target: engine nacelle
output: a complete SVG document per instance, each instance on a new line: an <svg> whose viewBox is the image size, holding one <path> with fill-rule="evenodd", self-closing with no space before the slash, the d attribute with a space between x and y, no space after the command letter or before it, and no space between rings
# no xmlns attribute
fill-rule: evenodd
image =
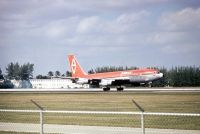
<svg viewBox="0 0 200 134"><path fill-rule="evenodd" d="M104 86L111 85L113 81L113 80L106 79L102 79L100 83L99 84L99 85Z"/></svg>
<svg viewBox="0 0 200 134"><path fill-rule="evenodd" d="M81 84L87 84L88 83L88 79L84 78L78 78L78 81L77 79L76 83Z"/></svg>

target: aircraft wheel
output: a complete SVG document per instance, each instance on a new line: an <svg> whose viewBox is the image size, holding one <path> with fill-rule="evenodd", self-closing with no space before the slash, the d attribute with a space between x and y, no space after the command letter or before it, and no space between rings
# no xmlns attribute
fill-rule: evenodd
<svg viewBox="0 0 200 134"><path fill-rule="evenodd" d="M103 91L110 91L110 87L105 87L104 86Z"/></svg>
<svg viewBox="0 0 200 134"><path fill-rule="evenodd" d="M123 91L124 88L123 87L119 87L118 86L117 91Z"/></svg>

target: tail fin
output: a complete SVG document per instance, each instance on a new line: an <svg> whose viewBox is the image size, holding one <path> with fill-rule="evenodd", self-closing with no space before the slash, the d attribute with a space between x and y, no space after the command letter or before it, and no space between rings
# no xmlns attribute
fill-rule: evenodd
<svg viewBox="0 0 200 134"><path fill-rule="evenodd" d="M80 78L84 78L85 75L87 75L83 70L76 59L74 55L68 55L68 58L70 66L72 73L72 77Z"/></svg>

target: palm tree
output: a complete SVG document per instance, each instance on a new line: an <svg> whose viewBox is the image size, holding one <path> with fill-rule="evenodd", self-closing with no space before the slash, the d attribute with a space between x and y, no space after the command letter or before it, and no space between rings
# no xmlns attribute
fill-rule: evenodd
<svg viewBox="0 0 200 134"><path fill-rule="evenodd" d="M56 77L60 76L62 74L58 71L56 71L55 74Z"/></svg>
<svg viewBox="0 0 200 134"><path fill-rule="evenodd" d="M52 71L49 71L48 74L49 77L52 77L54 75Z"/></svg>

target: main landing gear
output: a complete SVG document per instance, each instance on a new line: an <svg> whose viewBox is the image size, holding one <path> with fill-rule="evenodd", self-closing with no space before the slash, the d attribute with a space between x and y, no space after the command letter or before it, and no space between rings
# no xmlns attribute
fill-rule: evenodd
<svg viewBox="0 0 200 134"><path fill-rule="evenodd" d="M103 87L103 91L110 91L110 87Z"/></svg>
<svg viewBox="0 0 200 134"><path fill-rule="evenodd" d="M117 91L123 91L124 88L120 86L121 87L117 87Z"/></svg>
<svg viewBox="0 0 200 134"><path fill-rule="evenodd" d="M103 91L110 91L110 87L103 87ZM120 86L120 87L115 88L118 90L116 91L123 91L124 89L124 88Z"/></svg>

